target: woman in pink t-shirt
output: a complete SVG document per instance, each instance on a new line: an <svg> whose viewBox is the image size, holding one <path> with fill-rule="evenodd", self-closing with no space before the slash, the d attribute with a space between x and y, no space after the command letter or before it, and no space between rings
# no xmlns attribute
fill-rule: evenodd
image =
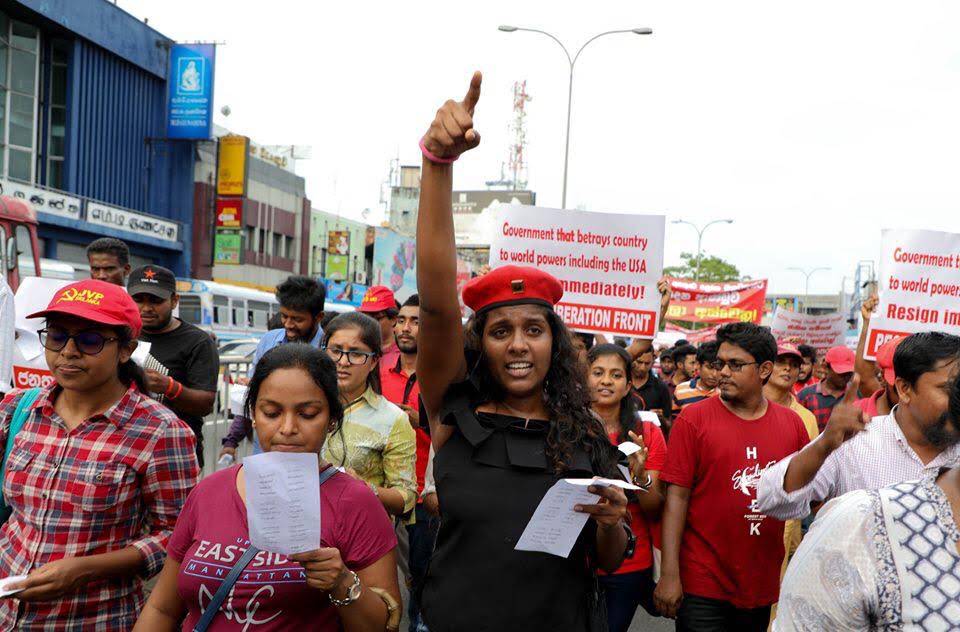
<svg viewBox="0 0 960 632"><path fill-rule="evenodd" d="M289 558L261 550L242 572L208 628L209 632L252 630L267 632L286 630L315 631L396 630L399 618L399 592L394 551L396 540L392 525L381 503L366 485L338 471L321 486L321 549ZM244 471L241 464L206 477L189 496L168 544L168 559L134 630L138 632L193 630L225 577L250 544L245 503ZM331 466L319 457L326 437L343 419L343 409L337 394L336 369L326 354L308 345L281 345L265 354L258 363L249 386L246 407L263 450L317 454L320 472Z"/></svg>
<svg viewBox="0 0 960 632"><path fill-rule="evenodd" d="M633 555L625 559L618 570L611 574L601 573L600 582L604 588L607 610L609 632L627 632L638 606L643 606L648 613L657 616L652 597L655 586L653 574L653 548L659 545L659 520L663 509L664 499L658 482L660 470L664 467L667 449L661 430L657 425L637 420L637 405L631 394L630 372L632 359L626 350L616 344L601 344L591 348L588 354L587 386L590 392L594 412L602 419L610 441L616 446L625 441L632 441L641 446L641 450L631 455L627 464L634 482L646 491L628 496L632 530L636 541Z"/></svg>

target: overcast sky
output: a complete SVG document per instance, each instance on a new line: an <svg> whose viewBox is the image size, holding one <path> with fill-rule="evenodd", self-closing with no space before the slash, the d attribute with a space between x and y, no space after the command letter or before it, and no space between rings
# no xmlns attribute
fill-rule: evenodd
<svg viewBox="0 0 960 632"><path fill-rule="evenodd" d="M787 267L831 266L811 279L811 293L836 293L859 259L876 259L883 226L957 230L960 189L960 3L953 1L781 1L690 0L560 3L555 1L413 2L315 2L283 0L118 0L119 5L175 40L219 40L215 103L233 110L228 120L218 114L215 121L262 144L312 144L313 159L298 165L314 207L357 218L365 207L379 220L380 185L394 156L406 164L420 164L417 143L443 100L462 97L473 69L484 71L483 94L474 120L484 143L456 164L455 188L477 188L497 177L507 154L512 82L527 79L529 180L541 206L560 206L568 65L558 45L540 34L498 32L499 23L549 30L574 50L591 36L606 30L644 26L654 28L653 36L612 35L593 42L576 64L567 206L601 211L662 214L701 223L726 216L735 220L732 226L713 226L704 236L704 250L735 263L745 275L771 279L771 292L803 292L803 277ZM696 234L690 226L667 224L666 264L677 263L680 252L696 250Z"/></svg>

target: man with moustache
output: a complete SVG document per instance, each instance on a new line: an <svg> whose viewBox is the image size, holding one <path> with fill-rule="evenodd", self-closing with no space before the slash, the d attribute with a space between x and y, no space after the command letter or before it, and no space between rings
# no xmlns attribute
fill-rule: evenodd
<svg viewBox="0 0 960 632"><path fill-rule="evenodd" d="M957 428L950 423L947 412L950 386L956 377L960 352L960 337L940 332L924 332L907 337L897 347L893 360L899 402L888 415L869 420L855 402L859 379L855 377L844 397L834 410L822 434L802 450L765 471L760 480L757 499L760 512L782 519L803 518L809 514L811 503L824 501L855 490L872 490L935 473L941 468L954 464L960 455L960 447L956 444Z"/></svg>
<svg viewBox="0 0 960 632"><path fill-rule="evenodd" d="M176 278L170 270L156 265L148 265L133 270L129 277L127 289L139 309L143 327L139 340L150 343L150 354L161 366L162 371L150 367L145 370L147 386L157 399L169 408L194 431L197 438L196 446L199 465L203 468L203 418L213 410L217 388L219 357L216 345L207 333L195 326L172 315L180 300L176 292Z"/></svg>

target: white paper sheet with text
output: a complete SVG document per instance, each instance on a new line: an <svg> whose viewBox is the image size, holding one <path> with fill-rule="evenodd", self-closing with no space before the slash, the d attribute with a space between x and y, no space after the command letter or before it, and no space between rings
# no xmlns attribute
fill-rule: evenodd
<svg viewBox="0 0 960 632"><path fill-rule="evenodd" d="M247 514L251 543L259 549L284 555L290 555L320 549L320 499L318 465L318 456L313 453L293 453L269 452L247 457L243 461L245 479Z"/></svg>
<svg viewBox="0 0 960 632"><path fill-rule="evenodd" d="M586 522L589 518L589 514L575 512L574 507L579 504L596 504L598 496L587 491L585 486L576 485L562 479L551 487L544 496L527 525L517 543L515 550L543 552L567 558Z"/></svg>

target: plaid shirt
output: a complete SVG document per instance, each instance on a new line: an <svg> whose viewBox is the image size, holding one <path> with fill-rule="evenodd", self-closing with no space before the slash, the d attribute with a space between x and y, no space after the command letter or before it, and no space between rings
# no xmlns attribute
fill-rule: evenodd
<svg viewBox="0 0 960 632"><path fill-rule="evenodd" d="M165 562L165 545L188 494L197 482L198 470L193 432L176 415L132 386L105 414L91 417L71 431L52 405L59 389L56 385L43 390L31 408L31 413L7 458L7 471L3 486L4 498L13 511L9 519L0 529L0 577L24 574L54 560L113 552L133 545L144 558L142 577L134 575L92 581L75 594L50 602L22 603L12 599L0 599L0 630L39 630L130 631L143 604L142 579L157 573ZM0 446L4 445L20 392L13 392L0 403Z"/></svg>
<svg viewBox="0 0 960 632"><path fill-rule="evenodd" d="M844 394L834 395L825 392L825 387L822 381L801 390L797 397L798 401L815 415L820 432L822 432L826 425L833 409Z"/></svg>

